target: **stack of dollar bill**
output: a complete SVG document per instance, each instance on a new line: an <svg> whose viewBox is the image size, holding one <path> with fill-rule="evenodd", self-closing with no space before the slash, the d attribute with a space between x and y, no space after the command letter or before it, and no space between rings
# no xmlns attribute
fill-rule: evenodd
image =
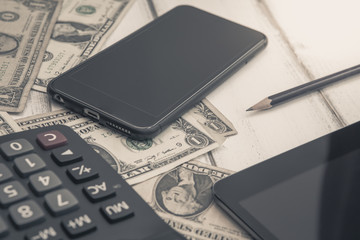
<svg viewBox="0 0 360 240"><path fill-rule="evenodd" d="M1 0L0 11L0 111L19 112L23 111L29 92L32 88L45 93L47 85L50 80L101 50L102 45L120 22L125 13L135 0L9 0Z"/></svg>
<svg viewBox="0 0 360 240"><path fill-rule="evenodd" d="M120 176L127 180L152 208L172 227L190 239L232 240L250 238L214 204L211 189L215 182L231 174L230 171L196 161L222 144L226 138L237 133L230 121L223 116L210 102L205 99L171 125L157 137L142 141L137 141L123 136L97 123L65 109L15 120L5 112L23 112L30 89L45 92L47 85L50 80L100 51L102 46L135 0L1 0L0 13L0 112L0 136L29 129L60 124L69 126L76 132L117 171Z"/></svg>

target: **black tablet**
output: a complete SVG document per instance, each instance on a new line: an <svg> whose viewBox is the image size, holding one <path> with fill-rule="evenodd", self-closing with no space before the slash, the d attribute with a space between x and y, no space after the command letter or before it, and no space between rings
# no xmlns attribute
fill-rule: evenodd
<svg viewBox="0 0 360 240"><path fill-rule="evenodd" d="M310 142L244 170L237 173L216 183L214 187L215 200L228 213L256 239L273 240L319 240L348 239L360 239L360 122L354 124Z"/></svg>

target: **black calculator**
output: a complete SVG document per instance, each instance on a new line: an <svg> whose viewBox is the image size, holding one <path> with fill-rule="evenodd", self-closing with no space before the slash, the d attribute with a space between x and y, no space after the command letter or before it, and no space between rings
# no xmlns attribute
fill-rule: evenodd
<svg viewBox="0 0 360 240"><path fill-rule="evenodd" d="M63 240L67 239L106 240L131 240L140 239L179 240L184 238L162 221L137 193L81 138L68 127L59 125L45 128L40 128L8 135L0 137L0 208L0 239L23 240Z"/></svg>

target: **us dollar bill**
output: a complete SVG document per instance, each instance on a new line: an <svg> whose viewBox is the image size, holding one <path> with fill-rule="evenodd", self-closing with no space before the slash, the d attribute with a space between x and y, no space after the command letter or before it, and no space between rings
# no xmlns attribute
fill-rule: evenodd
<svg viewBox="0 0 360 240"><path fill-rule="evenodd" d="M51 38L39 73L32 88L39 91L46 92L47 83L57 76L73 67L101 50L102 45L114 30L130 7L134 0L64 0L62 9L51 36Z"/></svg>
<svg viewBox="0 0 360 240"><path fill-rule="evenodd" d="M125 137L78 114L66 109L39 115L32 116L16 120L17 124L24 130L61 124L73 127L82 137L87 139L88 142L93 141L93 146L106 146L101 148L97 148L98 152L102 152L104 157L121 174L128 170L127 174L132 176L122 175L126 179L130 179L129 183L136 183L147 179L151 176L161 173L195 157L212 150L221 144L224 140L226 136L237 133L230 121L223 115L208 101L205 99L191 109L180 119L172 125L156 138L145 141L135 141ZM155 169L153 169L152 158L161 161L169 156L174 156L175 161L171 164L163 164ZM128 152L131 160L136 162L136 164L130 164L122 160L119 150L125 148L124 152ZM191 148L192 154L184 153L184 147L189 152ZM177 143L176 148L170 147L173 143ZM128 171L129 168L134 169L138 171ZM150 171L145 162L151 166ZM137 167L146 165L146 168ZM136 157L140 158L136 160L132 160ZM215 127L213 126L224 126L226 127ZM150 159L146 162L145 158ZM118 145L123 148L117 148ZM171 143L168 147L167 143ZM106 149L100 151L99 149Z"/></svg>
<svg viewBox="0 0 360 240"><path fill-rule="evenodd" d="M45 51L50 38L50 35L60 11L62 0L1 0L0 9L0 110L11 112L20 112L24 109L28 94L32 86L39 71Z"/></svg>
<svg viewBox="0 0 360 240"><path fill-rule="evenodd" d="M22 131L22 130L12 118L10 115L5 112L0 112L0 136Z"/></svg>
<svg viewBox="0 0 360 240"><path fill-rule="evenodd" d="M185 115L190 115L196 119L202 125L213 135L220 135L224 137L228 137L237 134L237 131L234 126L218 109L205 98L187 113Z"/></svg>
<svg viewBox="0 0 360 240"><path fill-rule="evenodd" d="M208 152L218 147L223 142L221 138L216 139L210 136L197 121L180 117L179 119L172 124L164 131L154 138L140 141L126 137L106 127L85 118L74 121L67 124L87 142L97 152L130 184L135 184L146 180L169 170L181 164Z"/></svg>
<svg viewBox="0 0 360 240"><path fill-rule="evenodd" d="M228 176L233 173L231 171L208 165L196 161L192 161L183 164L161 175L141 183L133 186L137 192L155 211L165 222L188 239L197 240L211 240L216 239L231 240L250 239L247 233L243 230L224 213L214 202L212 192L212 188L215 182Z"/></svg>
<svg viewBox="0 0 360 240"><path fill-rule="evenodd" d="M204 129L215 138L222 137L227 137L236 134L237 132L232 123L213 105L206 99L203 99L200 103L196 105L185 114L184 117L185 118L189 117L196 120ZM66 124L84 117L81 115L65 109L60 110L44 114L27 117L16 120L17 124L24 130L61 124Z"/></svg>
<svg viewBox="0 0 360 240"><path fill-rule="evenodd" d="M84 118L82 115L78 114L66 109L62 109L60 110L43 114L33 115L28 117L17 119L15 120L19 127L23 130L27 130L56 125L64 125L71 122Z"/></svg>

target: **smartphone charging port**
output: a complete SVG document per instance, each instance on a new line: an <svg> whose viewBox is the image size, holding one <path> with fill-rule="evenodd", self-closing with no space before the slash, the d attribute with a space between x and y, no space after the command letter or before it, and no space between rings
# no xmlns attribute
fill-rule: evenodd
<svg viewBox="0 0 360 240"><path fill-rule="evenodd" d="M94 119L99 120L100 118L99 114L96 112L92 110L85 108L84 111L85 114L90 117Z"/></svg>

